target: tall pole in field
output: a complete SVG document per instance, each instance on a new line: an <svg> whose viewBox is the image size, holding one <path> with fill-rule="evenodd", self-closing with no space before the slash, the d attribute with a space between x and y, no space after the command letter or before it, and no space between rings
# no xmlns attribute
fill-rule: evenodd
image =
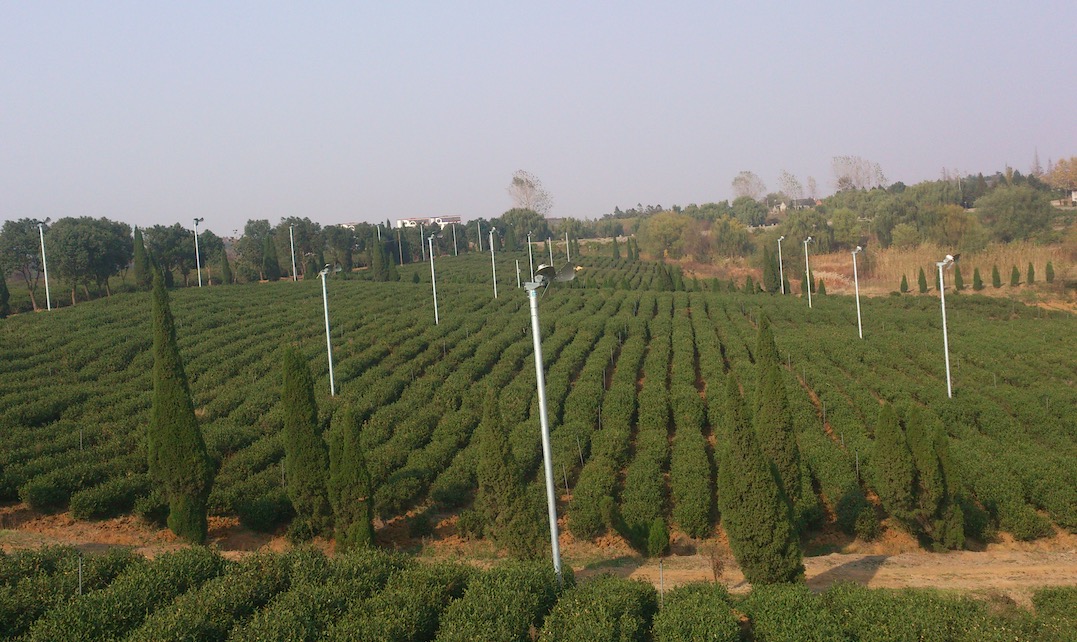
<svg viewBox="0 0 1077 642"><path fill-rule="evenodd" d="M327 263L319 273L322 282L323 300L324 314L326 334L331 396L335 396L335 385L333 365L329 317L327 297L326 278L330 267Z"/></svg>
<svg viewBox="0 0 1077 642"><path fill-rule="evenodd" d="M294 241L294 224L290 224L289 229L291 256L292 268L293 282L297 281ZM379 226L379 242L380 240L380 224Z"/></svg>
<svg viewBox="0 0 1077 642"><path fill-rule="evenodd" d="M495 258L495 254L493 237L496 230L495 228L491 228L489 235L489 240L491 256L492 274L494 298L497 299L496 267Z"/></svg>
<svg viewBox="0 0 1077 642"><path fill-rule="evenodd" d="M553 563L558 582L562 583L562 572L557 519L554 475L543 365L537 289L549 286L552 281L567 281L575 278L575 268L569 264L562 274L556 274L552 266L540 266L535 279L524 285L528 292L535 363L544 471Z"/></svg>
<svg viewBox="0 0 1077 642"><path fill-rule="evenodd" d="M854 276L854 282L857 314L859 337L863 339L861 310L859 294L857 265L857 254L862 251L863 248L859 245L852 253Z"/></svg>
<svg viewBox="0 0 1077 642"><path fill-rule="evenodd" d="M805 264L806 282L806 291L808 296L809 308L812 308L812 302L811 293L812 285L808 260L808 243L813 240L810 235L804 242Z"/></svg>
<svg viewBox="0 0 1077 642"><path fill-rule="evenodd" d="M476 221L478 247L478 252L482 252L481 237L481 225L480 221Z"/></svg>
<svg viewBox="0 0 1077 642"><path fill-rule="evenodd" d="M784 275L781 243L785 238L783 234L778 240L779 266L780 271L781 291L782 295L786 294L784 284Z"/></svg>
<svg viewBox="0 0 1077 642"><path fill-rule="evenodd" d="M458 256L458 251L457 238L455 224L456 223L452 223L453 236L454 244L454 256Z"/></svg>
<svg viewBox="0 0 1077 642"><path fill-rule="evenodd" d="M200 268L200 258L198 238L198 224L204 220L204 218L194 218L194 237L196 253L196 268L198 276L198 286L202 287L201 273Z"/></svg>
<svg viewBox="0 0 1077 642"><path fill-rule="evenodd" d="M433 297L435 317L435 324L439 325L438 305L436 289L436 279L434 265L434 256L432 244L434 235L430 235L428 241L430 245L430 260L432 283Z"/></svg>
<svg viewBox="0 0 1077 642"><path fill-rule="evenodd" d="M419 226L420 230L419 238L422 258L424 261L426 258L425 253L426 251L425 246L422 242L424 235L424 231L423 226L420 222Z"/></svg>
<svg viewBox="0 0 1077 642"><path fill-rule="evenodd" d="M534 278L534 267L532 251L532 232L529 231L527 235L528 241L529 266L530 270L530 277L533 282Z"/></svg>
<svg viewBox="0 0 1077 642"><path fill-rule="evenodd" d="M566 244L566 260L571 261L570 245L569 240L569 234L567 230L565 234Z"/></svg>
<svg viewBox="0 0 1077 642"><path fill-rule="evenodd" d="M554 264L553 254L553 250L552 237L548 237L547 243L549 251L550 257L550 265Z"/></svg>
<svg viewBox="0 0 1077 642"><path fill-rule="evenodd" d="M948 255L943 261L937 262L940 290L940 297L942 317L945 362L948 398L952 398L952 391L951 374L948 347L948 338L945 301L945 286L943 278L943 269L949 267L956 261L956 257Z"/></svg>
<svg viewBox="0 0 1077 642"><path fill-rule="evenodd" d="M398 246L399 262L400 266L403 266L402 242L401 237L401 230L398 226L397 230L398 242Z"/></svg>
<svg viewBox="0 0 1077 642"><path fill-rule="evenodd" d="M517 278L518 288L522 287L521 280L521 276L519 259L516 259L516 272Z"/></svg>
<svg viewBox="0 0 1077 642"><path fill-rule="evenodd" d="M48 218L43 222L38 222L39 231L41 246L42 260L42 264L45 280L47 309L51 312L51 299L49 285L45 247L43 233L43 228L45 224L49 222L50 218Z"/></svg>

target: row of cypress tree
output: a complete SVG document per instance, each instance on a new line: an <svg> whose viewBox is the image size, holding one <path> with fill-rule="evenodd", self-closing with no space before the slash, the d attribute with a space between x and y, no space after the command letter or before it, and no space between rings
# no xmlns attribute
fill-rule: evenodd
<svg viewBox="0 0 1077 642"><path fill-rule="evenodd" d="M986 289L978 267L974 270L972 287L976 292ZM954 289L959 291L965 289L963 276L959 266L955 266L954 275ZM921 294L928 292L928 285L926 275L922 266L918 274L918 289ZM1033 285L1036 281L1036 272L1033 263L1029 262L1025 277L1025 285ZM1015 287L1021 284L1021 273L1016 265L1012 267L1009 286ZM1002 281L998 266L994 265L992 269L992 288L1002 288ZM1055 273L1052 262L1048 261L1045 268L1045 282L1054 283ZM907 277L903 274L899 288L899 292L906 293L910 290ZM937 273L935 279L935 288L939 290L939 281Z"/></svg>

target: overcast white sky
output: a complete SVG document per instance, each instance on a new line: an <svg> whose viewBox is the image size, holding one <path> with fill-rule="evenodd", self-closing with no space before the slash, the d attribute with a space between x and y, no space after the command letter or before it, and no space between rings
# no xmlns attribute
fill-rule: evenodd
<svg viewBox="0 0 1077 642"><path fill-rule="evenodd" d="M57 2L0 2L0 219L101 215L141 226L205 219L205 227L227 236L251 218L306 216L322 223L443 215L496 217L513 205L506 191L514 170L525 169L538 176L555 199L551 215L595 218L619 206L700 203L732 198L731 180L741 169L754 171L776 192L780 170L815 177L822 193L833 191L832 156L852 153L879 163L890 181L916 182L939 177L942 168L991 173L1008 164L1025 173L1037 152L1041 162L1077 155L1077 2L528 2Z"/></svg>

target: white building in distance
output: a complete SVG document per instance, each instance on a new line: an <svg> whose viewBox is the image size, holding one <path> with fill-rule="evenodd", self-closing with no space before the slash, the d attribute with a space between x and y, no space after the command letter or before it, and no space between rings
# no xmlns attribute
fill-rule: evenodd
<svg viewBox="0 0 1077 642"><path fill-rule="evenodd" d="M443 227L453 224L461 224L461 216L443 216L441 217L417 217L413 218L397 219L396 224L396 228L417 227L420 225L427 226L434 224Z"/></svg>

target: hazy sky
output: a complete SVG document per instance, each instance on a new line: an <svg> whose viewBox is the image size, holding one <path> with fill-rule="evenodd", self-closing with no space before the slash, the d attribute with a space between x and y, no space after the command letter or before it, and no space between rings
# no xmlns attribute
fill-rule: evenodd
<svg viewBox="0 0 1077 642"><path fill-rule="evenodd" d="M217 234L228 235L251 218L306 216L323 223L430 215L497 216L513 205L506 191L515 170L524 169L539 177L555 200L551 215L595 218L619 205L700 203L732 198L731 180L741 169L754 171L776 192L780 170L816 179L822 194L833 191L832 156L852 153L879 163L889 180L910 183L939 177L942 168L989 173L1008 165L1027 172L1037 151L1041 162L1077 155L1077 2L544 2L206 2L0 1L0 218L103 216L137 225L184 223L199 215Z"/></svg>

